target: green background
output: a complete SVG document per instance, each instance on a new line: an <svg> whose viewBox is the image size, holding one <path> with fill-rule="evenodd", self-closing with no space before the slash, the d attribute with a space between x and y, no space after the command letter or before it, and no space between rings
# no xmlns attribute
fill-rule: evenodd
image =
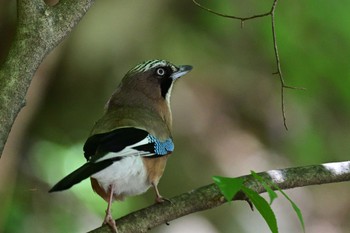
<svg viewBox="0 0 350 233"><path fill-rule="evenodd" d="M276 29L282 69L287 85L305 87L306 91L286 90L285 95L288 132L284 129L281 114L280 84L276 75L272 75L276 70L273 48L270 17L245 22L243 30L238 21L219 17L202 10L189 1L151 0L145 1L105 0L96 2L69 36L44 61L37 71L27 96L27 104L16 121L0 163L0 232L86 232L102 224L106 203L91 190L87 180L64 192L51 194L47 192L59 179L84 163L82 148L93 124L103 114L103 106L126 72L140 61L151 59L165 59L177 64L188 64L194 67L192 72L176 83L172 97L175 152L170 158L159 188L163 196L171 197L210 183L213 175L233 177L266 170L348 160L350 148L350 65L350 21L348 1L333 2L312 0L300 2L279 1L276 12ZM350 232L350 214L349 183L342 183L294 189L286 191L303 212L307 233ZM270 232L258 211L252 212L245 202L235 202L215 209L189 215L152 230L152 232L200 232L204 233L229 232ZM238 1L202 1L201 3L222 13L246 16L267 12L272 2ZM0 63L4 58L14 34L16 19L16 1L0 1ZM276 213L280 232L302 232L297 217L287 202L281 198L275 201L272 207ZM153 203L155 193L151 190L145 194L113 205L113 216L116 218Z"/></svg>

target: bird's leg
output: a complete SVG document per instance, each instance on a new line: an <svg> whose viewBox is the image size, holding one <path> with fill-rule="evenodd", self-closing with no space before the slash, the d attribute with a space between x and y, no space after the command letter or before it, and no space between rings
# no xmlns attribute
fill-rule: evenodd
<svg viewBox="0 0 350 233"><path fill-rule="evenodd" d="M154 188L156 195L156 200L155 198L156 203L164 203L162 202L167 201L171 204L174 204L170 201L172 200L170 200L161 196L158 189L156 184L154 183L152 183L152 185ZM165 225L169 225L169 223L168 222L164 222L167 224Z"/></svg>
<svg viewBox="0 0 350 233"><path fill-rule="evenodd" d="M112 204L113 200L114 189L113 185L110 185L109 189L109 193L108 206L106 210L106 214L104 220L104 224L108 224L112 229L115 233L117 233L118 232L115 221L112 216L111 211Z"/></svg>
<svg viewBox="0 0 350 233"><path fill-rule="evenodd" d="M152 183L152 185L154 188L156 195L156 200L155 198L156 203L164 203L162 202L167 201L171 203L172 203L170 200L161 196L158 189L156 184L154 183Z"/></svg>

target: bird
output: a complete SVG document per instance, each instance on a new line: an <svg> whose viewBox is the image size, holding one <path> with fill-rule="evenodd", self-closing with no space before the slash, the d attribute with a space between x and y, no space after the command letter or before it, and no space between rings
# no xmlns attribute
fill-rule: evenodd
<svg viewBox="0 0 350 233"><path fill-rule="evenodd" d="M114 232L118 232L116 224L111 213L111 207L114 200L122 201L125 197L138 195L147 191L150 187L154 188L156 197L155 202L160 203L168 200L159 193L158 184L166 165L167 159L174 150L174 144L172 134L172 114L170 104L171 95L174 83L180 78L192 70L192 65L181 65L177 66L165 60L154 59L142 62L128 71L106 104L104 114L94 125L83 147L84 157L88 161L54 185L48 192L62 191L70 188L85 179L90 178L92 189L107 202L106 214L103 223L109 225Z"/></svg>

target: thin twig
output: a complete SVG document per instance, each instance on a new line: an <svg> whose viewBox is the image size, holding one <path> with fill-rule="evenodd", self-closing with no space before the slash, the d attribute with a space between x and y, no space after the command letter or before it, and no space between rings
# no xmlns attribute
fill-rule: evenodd
<svg viewBox="0 0 350 233"><path fill-rule="evenodd" d="M265 13L251 16L247 17L241 17L230 15L225 14L217 12L211 9L205 7L199 3L195 0L193 0L193 3L197 5L199 7L209 12L222 17L228 18L235 19L243 21L249 20L253 19L267 16L271 14L270 12Z"/></svg>
<svg viewBox="0 0 350 233"><path fill-rule="evenodd" d="M280 80L281 86L281 105L283 121L284 126L287 131L288 129L288 127L286 121L285 106L284 89L285 83L282 72L280 62L278 49L276 37L275 22L275 11L277 4L278 0L274 0L273 4L270 11L271 19L272 32L273 44L276 62L277 71L276 74L278 74Z"/></svg>
<svg viewBox="0 0 350 233"><path fill-rule="evenodd" d="M241 27L242 29L244 25L244 21L265 17L270 15L271 17L272 34L274 51L276 62L277 71L272 74L274 74L278 75L281 85L281 106L283 122L285 129L288 130L288 128L286 120L285 101L284 94L284 89L286 88L290 89L305 90L304 88L289 86L286 85L283 76L282 72L277 43L275 25L275 12L277 5L278 0L274 0L271 7L270 11L265 13L255 15L247 17L241 17L230 15L220 13L208 8L203 6L196 1L197 0L192 0L194 4L203 9L213 14L223 17L238 20L242 21L241 22Z"/></svg>

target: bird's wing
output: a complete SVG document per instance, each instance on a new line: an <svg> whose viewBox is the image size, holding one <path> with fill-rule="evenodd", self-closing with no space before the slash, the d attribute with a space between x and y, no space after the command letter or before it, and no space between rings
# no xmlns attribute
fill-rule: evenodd
<svg viewBox="0 0 350 233"><path fill-rule="evenodd" d="M109 132L98 134L93 135L89 137L85 143L83 150L84 150L84 155L87 160L96 160L105 154L111 152L117 153L121 151L127 147L131 145L136 144L146 138L149 133L145 130L132 127L126 127L124 128L119 128Z"/></svg>
<svg viewBox="0 0 350 233"><path fill-rule="evenodd" d="M94 135L88 138L84 146L84 155L88 162L58 182L50 191L51 192L59 191L67 189L98 172L104 169L127 156L141 156L150 158L163 156L171 153L175 147L171 138L162 141L158 139L144 130L132 127L125 127L116 129L110 132Z"/></svg>
<svg viewBox="0 0 350 233"><path fill-rule="evenodd" d="M84 155L87 160L93 162L97 162L105 160L111 160L116 161L128 156L138 155L146 157L157 157L166 155L170 153L174 150L174 145L172 140L170 137L165 140L158 140L155 136L150 134L145 130L133 127L126 127L124 128L119 128L109 132L95 135L88 138L84 146Z"/></svg>

